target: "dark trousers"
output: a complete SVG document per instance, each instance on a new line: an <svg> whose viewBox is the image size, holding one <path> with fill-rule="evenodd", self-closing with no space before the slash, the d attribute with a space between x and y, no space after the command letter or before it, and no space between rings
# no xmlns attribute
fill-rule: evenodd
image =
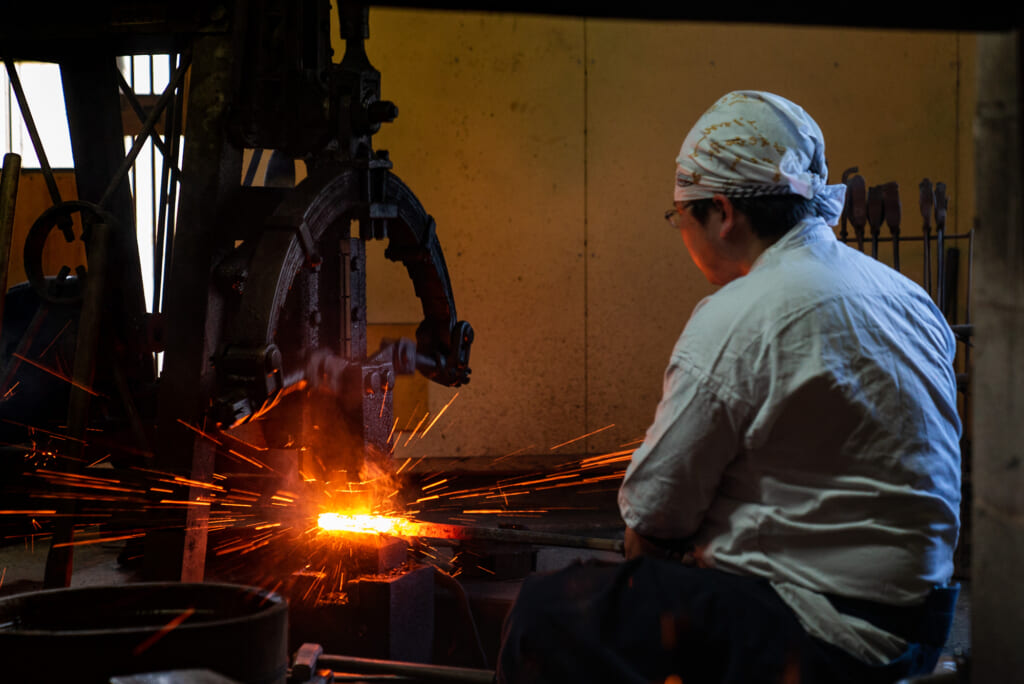
<svg viewBox="0 0 1024 684"><path fill-rule="evenodd" d="M692 684L728 682L793 684L893 682L903 677L932 671L943 643L911 643L900 657L882 666L867 665L838 648L808 635L766 580L707 569L687 567L665 560L645 557L613 565L577 564L551 575L535 575L527 579L505 625L497 676L498 684L594 682Z"/></svg>

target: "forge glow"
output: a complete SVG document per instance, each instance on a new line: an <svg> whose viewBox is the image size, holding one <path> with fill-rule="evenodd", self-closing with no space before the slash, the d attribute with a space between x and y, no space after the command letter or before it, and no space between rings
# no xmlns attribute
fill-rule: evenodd
<svg viewBox="0 0 1024 684"><path fill-rule="evenodd" d="M329 512L318 515L318 525L321 530L329 532L334 532L399 536L415 536L417 524L405 517L375 515L369 514L346 514Z"/></svg>

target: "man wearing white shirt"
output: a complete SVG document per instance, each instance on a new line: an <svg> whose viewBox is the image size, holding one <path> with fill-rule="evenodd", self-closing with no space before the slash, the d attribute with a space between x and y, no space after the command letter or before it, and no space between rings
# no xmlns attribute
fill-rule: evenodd
<svg viewBox="0 0 1024 684"><path fill-rule="evenodd" d="M654 421L628 467L618 498L626 530L626 564L610 567L575 566L553 577L529 579L506 626L498 681L665 681L674 675L687 684L705 681L887 682L932 670L949 629L956 592L947 588L959 529L960 471L953 333L926 293L899 273L837 241L831 229L842 211L844 187L827 185L823 135L814 120L796 104L769 92L739 91L726 94L699 119L683 143L677 164L674 208L666 214L706 279L723 287L698 305L673 351Z"/></svg>

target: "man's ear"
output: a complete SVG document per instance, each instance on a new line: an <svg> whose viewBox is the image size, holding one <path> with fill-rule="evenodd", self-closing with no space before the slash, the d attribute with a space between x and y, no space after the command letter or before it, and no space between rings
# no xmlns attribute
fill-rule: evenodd
<svg viewBox="0 0 1024 684"><path fill-rule="evenodd" d="M734 206L729 198L720 194L716 194L712 197L715 208L721 213L721 222L719 228L719 235L720 239L725 240L732 236L736 228L736 211Z"/></svg>

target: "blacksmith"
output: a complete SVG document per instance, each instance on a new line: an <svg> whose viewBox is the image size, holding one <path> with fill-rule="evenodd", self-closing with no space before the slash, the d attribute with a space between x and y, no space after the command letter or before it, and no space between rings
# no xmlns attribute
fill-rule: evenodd
<svg viewBox="0 0 1024 684"><path fill-rule="evenodd" d="M953 334L926 292L898 272L837 241L832 230L843 208L844 186L827 184L824 137L815 121L799 106L770 92L738 91L727 94L703 114L686 137L677 161L673 208L666 215L706 279L723 287L697 305L672 353L656 415L628 468L618 498L626 530L626 562L612 566L578 565L551 576L529 578L507 622L498 682L887 682L932 670L948 632L957 592L949 584L959 527L960 465Z"/></svg>

